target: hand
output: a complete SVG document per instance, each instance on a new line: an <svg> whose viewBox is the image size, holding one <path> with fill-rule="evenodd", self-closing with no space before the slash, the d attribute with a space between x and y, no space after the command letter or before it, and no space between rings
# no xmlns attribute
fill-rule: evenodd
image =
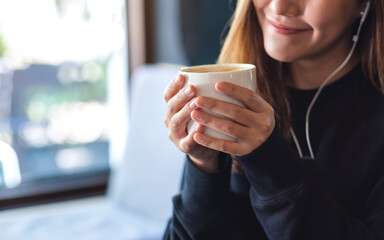
<svg viewBox="0 0 384 240"><path fill-rule="evenodd" d="M167 104L167 108L165 120L165 124L169 130L169 137L174 144L182 151L188 154L195 166L206 172L212 172L218 169L218 151L207 148L196 143L193 137L195 133L202 133L204 130L204 126L198 124L191 132L187 133L187 123L191 120L190 115L192 111L198 109L197 105L191 104L197 90L192 86L183 87L186 79L181 75L177 75L171 82L164 91L164 97Z"/></svg>
<svg viewBox="0 0 384 240"><path fill-rule="evenodd" d="M224 152L235 155L245 155L251 152L265 142L272 132L275 126L275 121L273 108L259 95L248 89L230 83L220 82L215 85L217 91L223 94L239 101L244 104L245 108L228 102L206 97L198 97L194 102L197 107L210 111L229 118L232 121L216 117L199 110L192 110L191 115L192 119L202 125L206 126L233 137L237 139L236 143L217 139L207 136L200 132L196 132L193 137L196 142L208 148Z"/></svg>

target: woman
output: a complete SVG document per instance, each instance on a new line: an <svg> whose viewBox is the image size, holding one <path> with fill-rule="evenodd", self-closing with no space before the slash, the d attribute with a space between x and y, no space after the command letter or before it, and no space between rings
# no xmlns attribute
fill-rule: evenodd
<svg viewBox="0 0 384 240"><path fill-rule="evenodd" d="M223 94L239 100L244 104L244 108L206 97L194 97L196 91L193 86L184 87L184 79L179 75L170 83L164 93L168 106L165 123L169 129L169 137L187 156L181 192L173 198L174 212L164 239L384 239L384 110L384 6L382 0L363 1L351 0L238 0L233 22L219 58L219 63L241 62L254 63L257 67L259 95L241 87L221 82L216 85L216 90ZM228 142L211 138L203 134L205 125L237 138L237 142ZM227 116L234 121L223 120L201 112L201 108ZM200 124L190 133L186 133L186 124L191 118Z"/></svg>

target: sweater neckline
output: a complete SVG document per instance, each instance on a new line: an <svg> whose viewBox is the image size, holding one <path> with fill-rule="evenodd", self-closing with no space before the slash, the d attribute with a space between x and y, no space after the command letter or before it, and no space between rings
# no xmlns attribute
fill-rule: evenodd
<svg viewBox="0 0 384 240"><path fill-rule="evenodd" d="M356 77L360 75L361 69L361 65L357 64L354 68L343 76L336 80L328 84L324 87L322 91L323 93L331 90L336 89L344 88L350 84L346 82L349 82L356 78ZM288 88L291 93L292 94L296 96L314 96L318 90L320 88L308 89L300 89L292 87L288 87Z"/></svg>

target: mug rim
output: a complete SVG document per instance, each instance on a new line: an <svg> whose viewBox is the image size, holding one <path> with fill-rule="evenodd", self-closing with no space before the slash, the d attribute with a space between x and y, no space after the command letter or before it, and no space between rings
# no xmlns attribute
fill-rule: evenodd
<svg viewBox="0 0 384 240"><path fill-rule="evenodd" d="M252 64L246 63L229 63L225 64L209 64L190 66L185 66L180 68L180 72L182 73L195 74L202 74L217 73L217 74L233 72L248 71L246 70L256 69L256 66ZM206 67L213 67L211 66L228 67L232 67L230 66L236 67L240 67L243 69L239 69L231 71L203 72L197 72L185 71L187 70L196 69Z"/></svg>

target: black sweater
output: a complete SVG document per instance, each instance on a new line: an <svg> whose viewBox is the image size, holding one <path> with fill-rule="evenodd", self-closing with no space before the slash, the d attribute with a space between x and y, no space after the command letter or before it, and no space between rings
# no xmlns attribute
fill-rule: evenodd
<svg viewBox="0 0 384 240"><path fill-rule="evenodd" d="M236 239L262 239L343 240L384 240L384 96L368 80L364 79L360 65L345 76L324 88L312 110L310 118L310 134L315 160L308 158L301 159L298 155L295 145L285 140L277 125L269 138L265 143L248 155L239 157L246 175L231 174L231 158L225 154L220 155L221 169L215 173L208 174L198 170L187 157L181 192L173 198L174 208L173 215L163 239L208 239L212 240ZM306 145L304 125L306 110L316 91L291 89L292 124L304 153L309 153Z"/></svg>

